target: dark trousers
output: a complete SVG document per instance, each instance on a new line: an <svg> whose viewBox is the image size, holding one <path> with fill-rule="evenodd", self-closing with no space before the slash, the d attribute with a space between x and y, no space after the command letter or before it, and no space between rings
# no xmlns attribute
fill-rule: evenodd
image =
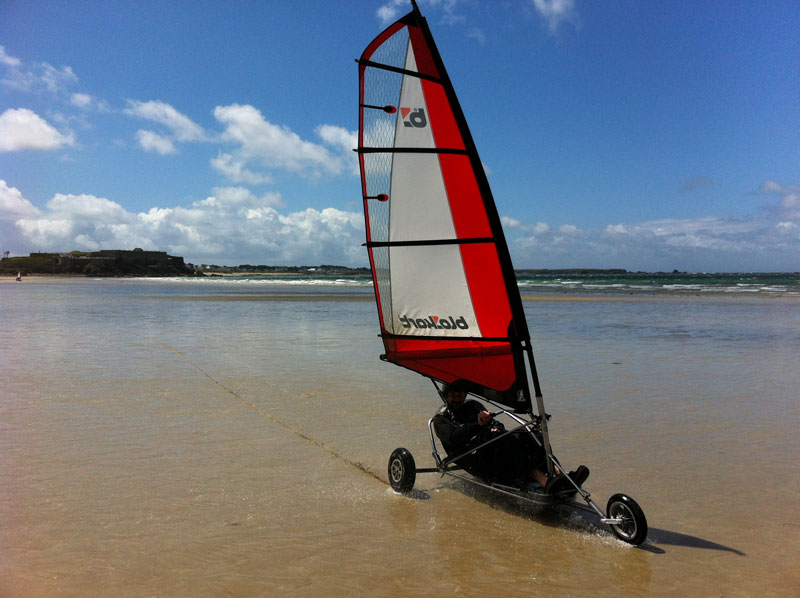
<svg viewBox="0 0 800 598"><path fill-rule="evenodd" d="M530 481L530 472L534 469L546 470L546 460L544 451L540 445L531 437L529 432L520 431L508 435L480 449L474 455L464 458L464 467L469 472L488 481L510 484ZM481 441L485 442L491 438L493 434L489 433Z"/></svg>

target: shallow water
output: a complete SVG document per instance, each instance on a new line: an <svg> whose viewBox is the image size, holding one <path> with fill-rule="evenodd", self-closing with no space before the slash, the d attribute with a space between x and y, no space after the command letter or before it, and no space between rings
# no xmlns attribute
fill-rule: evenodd
<svg viewBox="0 0 800 598"><path fill-rule="evenodd" d="M635 549L619 542L592 516L572 510L536 511L432 475L419 475L413 497L396 496L385 483L387 455L397 446L408 446L421 466L430 465L426 424L438 401L428 380L378 360L377 317L367 289L284 287L246 289L223 285L80 279L0 284L0 348L2 355L0 418L0 596L290 596L531 594L613 596L786 596L800 593L800 539L798 409L800 330L800 302L788 298L652 297L621 301L601 296L585 301L526 302L556 452L567 467L586 462L593 472L586 486L601 505L616 491L631 493L644 508L651 528L646 545Z"/></svg>

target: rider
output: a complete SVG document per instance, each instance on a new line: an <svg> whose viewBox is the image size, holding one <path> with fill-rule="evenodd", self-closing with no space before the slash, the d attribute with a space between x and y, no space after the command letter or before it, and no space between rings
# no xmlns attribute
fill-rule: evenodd
<svg viewBox="0 0 800 598"><path fill-rule="evenodd" d="M560 471L551 480L544 471L546 467L546 457L543 447L523 431L507 434L498 440L459 460L466 470L475 475L488 480L509 484L517 483L526 486L533 480L549 492L558 492L571 489L572 485ZM470 384L465 380L457 380L446 385L442 393L446 403L433 418L434 429L448 455L452 457L460 455L505 432L503 424L494 420L491 413L479 402L473 399L465 400ZM570 476L579 487L588 476L590 470L582 465L574 472L570 472Z"/></svg>

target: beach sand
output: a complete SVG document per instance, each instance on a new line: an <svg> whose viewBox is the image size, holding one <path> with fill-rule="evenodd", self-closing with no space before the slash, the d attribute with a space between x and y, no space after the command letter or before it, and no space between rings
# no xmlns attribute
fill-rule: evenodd
<svg viewBox="0 0 800 598"><path fill-rule="evenodd" d="M395 446L408 446L421 466L431 465L426 423L438 405L430 381L376 359L382 350L372 300L348 291L325 300L325 290L270 289L268 302L242 301L242 291L146 281L61 280L47 277L1 288L0 342L4 361L0 407L0 596L289 596L543 594L555 596L790 596L800 591L800 539L798 411L800 321L796 301L746 298L737 301L646 297L576 301L562 296L526 303L555 449L567 467L586 462L593 471L586 486L602 506L613 492L627 491L643 506L651 527L647 543L639 549L622 544L591 516L568 510L545 512L524 508L434 475L420 475L412 497L395 495L386 482L386 460Z"/></svg>

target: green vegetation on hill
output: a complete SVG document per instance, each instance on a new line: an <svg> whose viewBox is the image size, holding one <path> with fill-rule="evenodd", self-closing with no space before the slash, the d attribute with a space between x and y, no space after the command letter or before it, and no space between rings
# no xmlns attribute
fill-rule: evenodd
<svg viewBox="0 0 800 598"><path fill-rule="evenodd" d="M9 257L0 260L0 275L15 275L20 271L23 275L38 274L63 275L75 275L105 277L150 276L154 277L173 276L194 276L194 270L184 263L183 257L169 256L166 252L148 251L135 249L131 251L125 250L103 250L95 252L86 252L74 251L67 253L33 253L26 257Z"/></svg>

